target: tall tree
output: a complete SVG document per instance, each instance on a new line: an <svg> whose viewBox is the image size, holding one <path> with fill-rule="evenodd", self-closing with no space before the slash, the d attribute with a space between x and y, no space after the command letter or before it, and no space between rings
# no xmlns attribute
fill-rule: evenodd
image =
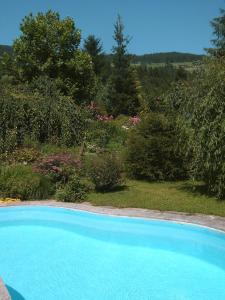
<svg viewBox="0 0 225 300"><path fill-rule="evenodd" d="M220 10L221 14L219 17L213 19L213 21L211 21L211 24L213 28L213 33L215 37L212 41L212 42L215 47L214 49L207 49L209 53L210 54L217 57L225 56L225 10L223 9Z"/></svg>
<svg viewBox="0 0 225 300"><path fill-rule="evenodd" d="M19 77L23 80L30 81L37 77L44 75L56 79L61 90L66 94L70 94L75 97L77 101L88 100L92 96L94 81L94 72L90 56L86 53L82 52L79 48L81 37L80 30L75 27L74 21L70 18L61 19L58 13L49 10L46 14L38 13L35 17L31 14L24 18L20 27L22 34L14 43L13 47L16 64L18 68Z"/></svg>
<svg viewBox="0 0 225 300"><path fill-rule="evenodd" d="M9 54L5 52L0 58L0 79L8 77L13 79L15 76L16 71L14 66L13 61L12 55Z"/></svg>
<svg viewBox="0 0 225 300"><path fill-rule="evenodd" d="M192 173L196 178L204 181L209 192L213 193L219 198L225 199L225 143L224 139L225 133L225 103L224 99L225 91L225 59L210 59L198 73L196 77L189 83L183 84L176 87L171 95L168 99L172 105L174 114L177 118L177 123L180 128L182 133L179 139L179 144L180 148L185 150L186 156L189 160Z"/></svg>
<svg viewBox="0 0 225 300"><path fill-rule="evenodd" d="M124 25L120 16L119 15L114 26L114 35L113 37L116 43L116 44L113 48L113 69L109 84L108 93L108 111L116 116L120 114L134 115L138 112L139 106L139 86L136 74L135 73L131 66L131 59L128 54L127 47L130 41L129 37L124 35Z"/></svg>
<svg viewBox="0 0 225 300"><path fill-rule="evenodd" d="M99 76L101 73L102 68L104 64L103 46L102 45L101 40L93 35L90 35L85 39L84 44L84 51L88 53L91 56L93 64L94 64L94 70L96 75Z"/></svg>

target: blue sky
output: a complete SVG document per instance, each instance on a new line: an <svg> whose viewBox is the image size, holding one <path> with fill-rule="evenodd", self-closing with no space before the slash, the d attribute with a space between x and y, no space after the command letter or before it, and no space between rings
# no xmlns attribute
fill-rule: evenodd
<svg viewBox="0 0 225 300"><path fill-rule="evenodd" d="M125 25L126 31L132 38L129 48L129 52L137 54L172 51L199 53L204 53L203 48L210 46L210 41L212 38L212 29L210 26L210 20L219 15L219 8L225 8L225 0L0 0L0 44L12 44L13 40L19 35L19 25L23 17L31 12L34 13L51 9L59 12L62 17L69 16L75 20L77 27L81 29L83 39L91 32L102 39L105 52L110 52L113 44L113 24L119 12L122 17Z"/></svg>

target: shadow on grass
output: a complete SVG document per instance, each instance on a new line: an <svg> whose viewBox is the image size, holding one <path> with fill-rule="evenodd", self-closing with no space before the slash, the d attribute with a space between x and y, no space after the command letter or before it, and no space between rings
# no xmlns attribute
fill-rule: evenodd
<svg viewBox="0 0 225 300"><path fill-rule="evenodd" d="M178 187L177 188L178 190L186 192L196 197L200 196L213 197L214 195L208 191L207 186L203 183L185 182Z"/></svg>
<svg viewBox="0 0 225 300"><path fill-rule="evenodd" d="M13 300L25 300L25 298L17 291L10 286L8 285L6 285L6 287L12 299Z"/></svg>
<svg viewBox="0 0 225 300"><path fill-rule="evenodd" d="M125 185L121 185L123 186L119 186L114 188L110 190L97 190L96 192L100 194L111 193L123 191L129 190L129 186Z"/></svg>

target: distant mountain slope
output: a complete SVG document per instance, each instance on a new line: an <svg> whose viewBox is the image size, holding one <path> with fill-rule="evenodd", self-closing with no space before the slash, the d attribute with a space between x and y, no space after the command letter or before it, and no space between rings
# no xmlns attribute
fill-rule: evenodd
<svg viewBox="0 0 225 300"><path fill-rule="evenodd" d="M193 62L200 61L205 57L205 55L201 55L189 53L171 52L167 52L163 53L156 53L140 55L131 55L133 64L145 64L143 65L151 64L155 64L176 63L189 63ZM112 60L112 54L107 54L106 57L111 63Z"/></svg>
<svg viewBox="0 0 225 300"><path fill-rule="evenodd" d="M133 59L132 59L134 63L146 64L157 63L175 63L192 62L202 60L204 57L204 55L200 55L188 53L172 52L166 52L164 53L156 53L140 55L132 55Z"/></svg>
<svg viewBox="0 0 225 300"><path fill-rule="evenodd" d="M4 52L11 54L12 52L12 46L4 45L0 45L0 56L2 56Z"/></svg>
<svg viewBox="0 0 225 300"><path fill-rule="evenodd" d="M156 53L140 55L131 55L132 57L132 62L134 63L141 64L162 63L179 63L190 62L199 61L203 59L205 55L200 55L188 53L172 52L166 52L164 53ZM4 52L6 52L10 54L12 53L12 46L4 45L0 45L0 55L1 57ZM107 59L110 61L112 60L112 54L106 54Z"/></svg>

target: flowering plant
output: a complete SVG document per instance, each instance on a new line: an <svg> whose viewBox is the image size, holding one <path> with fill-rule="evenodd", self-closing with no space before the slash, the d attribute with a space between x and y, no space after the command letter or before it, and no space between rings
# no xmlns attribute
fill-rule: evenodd
<svg viewBox="0 0 225 300"><path fill-rule="evenodd" d="M113 116L111 114L110 116L104 115L97 115L97 120L106 122L111 121L113 120Z"/></svg>
<svg viewBox="0 0 225 300"><path fill-rule="evenodd" d="M141 119L139 116L132 116L134 117L130 117L129 121L133 127L134 126L135 126L140 123Z"/></svg>
<svg viewBox="0 0 225 300"><path fill-rule="evenodd" d="M77 169L80 168L81 164L80 160L75 160L72 156L71 154L65 153L60 153L58 154L48 155L37 162L33 167L33 171L46 175L50 175L54 180L55 181L60 181L67 182L71 174L73 169Z"/></svg>

